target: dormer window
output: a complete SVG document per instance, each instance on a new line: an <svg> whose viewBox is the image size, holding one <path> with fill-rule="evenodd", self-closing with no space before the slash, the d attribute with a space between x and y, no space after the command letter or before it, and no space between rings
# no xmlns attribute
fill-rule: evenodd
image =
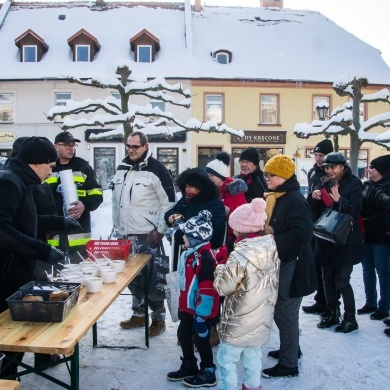
<svg viewBox="0 0 390 390"><path fill-rule="evenodd" d="M211 54L212 58L220 64L229 64L232 60L232 52L228 50L224 49L216 49L211 52Z"/></svg>
<svg viewBox="0 0 390 390"><path fill-rule="evenodd" d="M44 54L48 51L49 47L45 42L40 36L30 29L29 29L15 39L15 45L19 48L20 58L20 62L38 62L42 59Z"/></svg>
<svg viewBox="0 0 390 390"><path fill-rule="evenodd" d="M144 29L130 39L130 43L131 49L135 54L135 62L154 62L156 59L156 54L160 49L160 42L158 38L145 29Z"/></svg>
<svg viewBox="0 0 390 390"><path fill-rule="evenodd" d="M23 46L23 62L37 62L37 46L35 45L27 45Z"/></svg>
<svg viewBox="0 0 390 390"><path fill-rule="evenodd" d="M138 62L152 62L152 47L149 45L138 45L137 48L137 54Z"/></svg>
<svg viewBox="0 0 390 390"><path fill-rule="evenodd" d="M83 29L81 29L76 33L68 39L68 44L73 52L73 62L91 62L94 60L96 53L100 50L101 46L97 39L94 36Z"/></svg>
<svg viewBox="0 0 390 390"><path fill-rule="evenodd" d="M90 54L90 46L86 45L76 45L76 62L89 62Z"/></svg>

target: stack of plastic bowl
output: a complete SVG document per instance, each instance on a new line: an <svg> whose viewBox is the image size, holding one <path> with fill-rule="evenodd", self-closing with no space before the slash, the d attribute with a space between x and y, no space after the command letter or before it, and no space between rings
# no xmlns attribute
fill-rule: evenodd
<svg viewBox="0 0 390 390"><path fill-rule="evenodd" d="M68 210L74 206L70 204L78 200L78 196L76 187L73 180L73 173L71 169L65 170L59 172L61 183L58 187L58 191L60 191L63 197L64 215L68 215Z"/></svg>

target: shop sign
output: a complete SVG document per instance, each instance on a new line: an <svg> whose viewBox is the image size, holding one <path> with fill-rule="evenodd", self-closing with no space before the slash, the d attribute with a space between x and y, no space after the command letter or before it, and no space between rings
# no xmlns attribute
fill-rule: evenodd
<svg viewBox="0 0 390 390"><path fill-rule="evenodd" d="M10 142L14 141L17 137L18 136L14 133L9 131L0 131L0 142L2 142L7 143L5 142Z"/></svg>
<svg viewBox="0 0 390 390"><path fill-rule="evenodd" d="M286 144L286 135L287 131L256 131L244 130L244 137L239 137L235 135L231 135L231 144L271 144L273 145L278 144Z"/></svg>

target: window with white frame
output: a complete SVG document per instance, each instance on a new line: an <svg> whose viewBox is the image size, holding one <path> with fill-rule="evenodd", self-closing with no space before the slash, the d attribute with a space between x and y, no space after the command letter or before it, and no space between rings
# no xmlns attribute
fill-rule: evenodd
<svg viewBox="0 0 390 390"><path fill-rule="evenodd" d="M152 47L149 45L138 45L137 48L137 57L138 61L136 62L144 62L149 63L147 62L152 62Z"/></svg>
<svg viewBox="0 0 390 390"><path fill-rule="evenodd" d="M260 95L260 124L278 124L278 95Z"/></svg>
<svg viewBox="0 0 390 390"><path fill-rule="evenodd" d="M15 103L14 94L12 93L4 93L0 92L0 123L13 123L14 121L14 113Z"/></svg>
<svg viewBox="0 0 390 390"><path fill-rule="evenodd" d="M56 105L54 106L66 106L67 101L70 100L71 100L72 96L71 92L55 92L54 98L55 100L54 104ZM63 118L60 118L62 117L58 115L54 117L54 122L63 122Z"/></svg>
<svg viewBox="0 0 390 390"><path fill-rule="evenodd" d="M77 45L75 46L76 54L76 62L89 62L90 56L90 46L88 45Z"/></svg>
<svg viewBox="0 0 390 390"><path fill-rule="evenodd" d="M313 95L313 100L312 105L313 103L312 112L312 120L319 120L318 113L317 115L316 105L320 102L327 102L330 108L330 96L326 96L316 95L314 97ZM329 110L327 115L330 115L330 110Z"/></svg>
<svg viewBox="0 0 390 390"><path fill-rule="evenodd" d="M23 62L37 62L37 46L35 45L24 45L23 48Z"/></svg>
<svg viewBox="0 0 390 390"><path fill-rule="evenodd" d="M219 53L217 54L216 55L216 59L218 63L223 64L228 64L229 62L228 54L226 53Z"/></svg>
<svg viewBox="0 0 390 390"><path fill-rule="evenodd" d="M206 121L210 121L212 120L217 122L218 123L222 123L223 119L223 96L219 94L206 94L205 97L205 119Z"/></svg>
<svg viewBox="0 0 390 390"><path fill-rule="evenodd" d="M361 102L359 106L359 112L360 120L361 122L366 120L366 103L362 102ZM353 102L353 98L351 97L349 97L348 100L352 105Z"/></svg>
<svg viewBox="0 0 390 390"><path fill-rule="evenodd" d="M111 92L111 96L119 100L121 99L120 93L116 92Z"/></svg>
<svg viewBox="0 0 390 390"><path fill-rule="evenodd" d="M158 107L160 110L161 111L165 112L165 103L166 102L162 101L152 100L154 101L150 101L152 108ZM155 116L150 116L149 118L149 122L152 122L156 120L158 118Z"/></svg>

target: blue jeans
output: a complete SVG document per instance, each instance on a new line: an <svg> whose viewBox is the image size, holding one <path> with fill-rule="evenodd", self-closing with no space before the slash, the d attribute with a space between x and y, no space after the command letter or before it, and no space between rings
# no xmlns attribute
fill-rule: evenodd
<svg viewBox="0 0 390 390"><path fill-rule="evenodd" d="M363 278L365 289L366 301L366 305L375 307L377 306L380 311L388 313L390 308L390 245L382 244L375 244L367 243L364 245L365 251L365 256L362 262ZM377 272L379 283L380 298L377 302L377 280L375 271Z"/></svg>
<svg viewBox="0 0 390 390"><path fill-rule="evenodd" d="M244 383L247 388L260 388L260 382L262 363L261 364L262 351L261 347L240 347L228 344L222 341L221 342L218 348L217 361L219 365L220 379L220 390L234 390L238 389L237 378L237 372L236 363L241 360L244 370Z"/></svg>

